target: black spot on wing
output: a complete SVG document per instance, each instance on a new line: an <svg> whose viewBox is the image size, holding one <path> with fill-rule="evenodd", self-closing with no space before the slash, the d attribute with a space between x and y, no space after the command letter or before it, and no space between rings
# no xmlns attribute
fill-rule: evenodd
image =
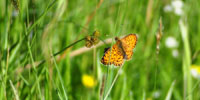
<svg viewBox="0 0 200 100"><path fill-rule="evenodd" d="M104 53L109 49L111 48L109 47L104 49Z"/></svg>

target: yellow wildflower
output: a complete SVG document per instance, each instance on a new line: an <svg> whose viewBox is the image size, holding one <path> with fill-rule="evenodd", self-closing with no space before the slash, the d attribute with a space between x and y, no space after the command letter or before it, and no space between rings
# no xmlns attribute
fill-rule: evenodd
<svg viewBox="0 0 200 100"><path fill-rule="evenodd" d="M147 100L152 100L152 98L150 97L148 97Z"/></svg>
<svg viewBox="0 0 200 100"><path fill-rule="evenodd" d="M200 66L196 65L192 65L190 70L193 77L200 79Z"/></svg>
<svg viewBox="0 0 200 100"><path fill-rule="evenodd" d="M90 88L94 87L96 83L95 79L91 76L89 75L84 74L82 77L82 82L85 87Z"/></svg>

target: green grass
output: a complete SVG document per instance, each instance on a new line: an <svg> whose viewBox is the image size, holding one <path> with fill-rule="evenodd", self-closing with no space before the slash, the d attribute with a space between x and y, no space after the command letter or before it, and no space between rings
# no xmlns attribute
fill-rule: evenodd
<svg viewBox="0 0 200 100"><path fill-rule="evenodd" d="M193 77L190 72L191 64L200 65L200 58L199 54L200 46L200 1L196 0L183 0L184 5L182 9L184 14L180 16L174 13L174 9L170 12L165 12L164 7L171 4L171 0L106 0L17 0L1 0L0 3L0 100L8 100L12 99L21 100L36 100L40 99L53 100L61 99L62 100L97 100L101 99L112 100L183 100L200 100L199 80ZM100 63L101 58L103 55L104 48L111 46L115 43L114 38L117 36L124 36L130 33L137 33L138 37L138 41L135 49L133 57L130 61L126 61L120 71L120 67L109 66L105 66ZM108 38L112 39L112 43L105 44L92 48L87 51L80 48L85 47L84 37L92 34L95 30L100 30L100 40L104 42ZM96 81L96 85L92 88L85 87L81 81L84 74L92 75ZM159 30L159 19L162 18L163 32L160 42L160 47L158 55L156 50L157 42L156 35ZM165 43L169 36L174 37L177 41L178 47L168 48ZM179 54L176 58L172 54L173 50L177 50ZM70 56L76 49L81 53L74 56ZM100 95L102 84L104 85L101 97Z"/></svg>

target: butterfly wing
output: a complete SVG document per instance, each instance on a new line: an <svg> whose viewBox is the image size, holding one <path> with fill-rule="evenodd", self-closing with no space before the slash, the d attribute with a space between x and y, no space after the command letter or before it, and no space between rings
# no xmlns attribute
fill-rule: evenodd
<svg viewBox="0 0 200 100"><path fill-rule="evenodd" d="M105 51L104 55L101 60L101 63L105 65L109 65L114 64L116 66L121 66L122 65L124 61L123 57L123 53L119 47L118 48L117 44L114 44L112 47L112 51L110 48Z"/></svg>
<svg viewBox="0 0 200 100"><path fill-rule="evenodd" d="M126 54L127 55L126 60L130 60L133 54L133 49L134 49L137 42L137 38L136 34L130 34L121 39L122 42L124 46L123 47L124 50Z"/></svg>

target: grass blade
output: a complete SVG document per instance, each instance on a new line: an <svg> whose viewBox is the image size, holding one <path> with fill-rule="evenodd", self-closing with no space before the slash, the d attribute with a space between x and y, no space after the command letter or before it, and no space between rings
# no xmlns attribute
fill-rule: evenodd
<svg viewBox="0 0 200 100"><path fill-rule="evenodd" d="M51 57L53 57L53 61L55 65L56 69L58 73L59 80L60 80L63 91L64 92L65 100L68 100L67 92L66 92L63 81L61 75L61 74L58 67L56 62L54 56ZM60 98L60 95L59 96Z"/></svg>
<svg viewBox="0 0 200 100"><path fill-rule="evenodd" d="M173 90L175 83L175 81L173 81L170 87L166 97L165 100L171 100L171 98Z"/></svg>
<svg viewBox="0 0 200 100"><path fill-rule="evenodd" d="M9 80L11 86L13 90L16 100L20 100L19 97L18 93L13 84L11 80Z"/></svg>

